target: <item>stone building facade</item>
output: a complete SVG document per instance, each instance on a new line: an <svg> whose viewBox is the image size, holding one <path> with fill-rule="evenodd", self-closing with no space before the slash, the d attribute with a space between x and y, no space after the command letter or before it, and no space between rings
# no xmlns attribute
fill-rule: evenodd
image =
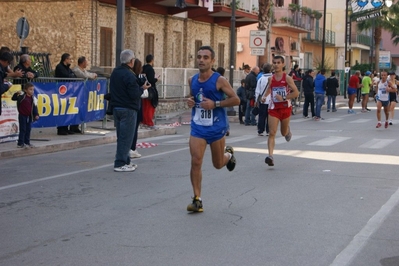
<svg viewBox="0 0 399 266"><path fill-rule="evenodd" d="M111 69L115 67L116 21L116 6L103 3L97 0L32 0L28 1L14 0L1 0L0 5L2 12L2 22L0 30L0 46L7 46L16 51L20 50L20 41L16 33L16 23L21 16L27 18L30 28L29 36L23 42L23 46L29 47L29 52L45 52L51 54L50 58L53 70L60 60L62 53L71 53L73 59L72 68L77 62L77 58L83 55L88 59L89 67L107 67ZM127 7L125 13L124 47L134 50L137 57L144 62L146 47L150 45L146 36L153 37L153 50L156 66L166 68L195 68L196 45L200 44L213 46L218 56L224 58L216 58L217 66L227 67L229 63L229 43L230 29L216 24L195 21L181 16L161 15L144 11L131 7Z"/></svg>

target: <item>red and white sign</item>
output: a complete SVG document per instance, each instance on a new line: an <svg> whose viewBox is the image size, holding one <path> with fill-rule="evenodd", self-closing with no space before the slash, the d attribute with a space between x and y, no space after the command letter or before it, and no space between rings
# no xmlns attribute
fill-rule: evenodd
<svg viewBox="0 0 399 266"><path fill-rule="evenodd" d="M266 31L261 31L251 30L250 33L250 42L249 47L252 48L266 48Z"/></svg>

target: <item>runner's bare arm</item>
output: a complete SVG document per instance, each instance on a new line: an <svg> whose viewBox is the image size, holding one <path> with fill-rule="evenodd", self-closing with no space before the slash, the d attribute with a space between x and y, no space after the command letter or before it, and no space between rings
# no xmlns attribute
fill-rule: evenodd
<svg viewBox="0 0 399 266"><path fill-rule="evenodd" d="M286 81L291 90L291 93L288 94L286 98L287 100L289 99L293 99L297 97L298 97L299 93L298 89L295 84L293 80L290 76L287 75L286 77Z"/></svg>
<svg viewBox="0 0 399 266"><path fill-rule="evenodd" d="M188 80L188 83L190 88L190 92L187 99L187 104L189 108L193 108L195 106L195 102L192 94L191 82L192 78L191 76Z"/></svg>

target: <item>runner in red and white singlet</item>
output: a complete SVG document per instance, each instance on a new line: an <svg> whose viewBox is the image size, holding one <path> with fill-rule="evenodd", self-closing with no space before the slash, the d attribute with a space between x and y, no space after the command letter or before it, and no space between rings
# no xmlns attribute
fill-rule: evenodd
<svg viewBox="0 0 399 266"><path fill-rule="evenodd" d="M273 153L275 144L275 137L279 122L281 122L280 131L285 138L287 142L291 140L292 134L289 125L292 107L291 104L291 99L296 98L299 94L298 90L292 78L283 71L285 65L283 56L275 56L273 59L273 65L275 73L269 80L269 84L265 94L262 99L263 102L270 93L271 95L271 100L269 106L269 114L268 118L269 132L268 144L269 156L266 157L265 162L270 166L274 165Z"/></svg>

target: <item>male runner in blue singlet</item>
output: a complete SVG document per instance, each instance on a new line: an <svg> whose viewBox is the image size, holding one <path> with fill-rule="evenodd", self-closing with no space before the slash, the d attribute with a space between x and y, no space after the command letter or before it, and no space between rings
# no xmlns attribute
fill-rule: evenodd
<svg viewBox="0 0 399 266"><path fill-rule="evenodd" d="M190 96L187 101L188 107L192 108L191 131L189 143L191 158L191 165L190 176L194 194L193 201L187 207L187 211L196 212L202 212L203 210L201 195L202 172L201 168L205 151L208 143L210 145L213 165L216 169L220 169L225 166L231 172L235 167L236 162L233 148L229 146L225 146L225 137L227 129L226 118L226 113L223 107L229 107L239 105L240 101L238 97L227 80L211 69L215 61L215 51L209 46L203 46L198 49L197 58L199 73L189 78L188 82L190 86ZM224 100L224 94L228 96Z"/></svg>

